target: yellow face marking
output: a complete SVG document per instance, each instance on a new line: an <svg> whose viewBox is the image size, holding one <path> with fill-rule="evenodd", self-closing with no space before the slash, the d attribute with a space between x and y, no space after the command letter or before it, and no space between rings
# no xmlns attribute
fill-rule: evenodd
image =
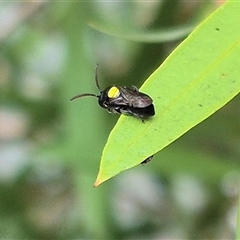
<svg viewBox="0 0 240 240"><path fill-rule="evenodd" d="M108 96L110 99L113 98L117 98L119 96L120 92L118 88L114 86L110 88L108 92Z"/></svg>

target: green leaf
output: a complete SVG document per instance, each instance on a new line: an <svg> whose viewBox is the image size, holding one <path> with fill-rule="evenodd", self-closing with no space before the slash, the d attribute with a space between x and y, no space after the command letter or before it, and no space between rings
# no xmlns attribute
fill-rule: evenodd
<svg viewBox="0 0 240 240"><path fill-rule="evenodd" d="M153 98L156 112L156 116L148 120L143 124L140 120L133 117L125 116L121 116L118 122L110 134L106 145L103 152L98 176L94 186L98 185L121 172L137 165L150 156L161 150L196 125L211 115L239 93L240 87L239 67L240 65L240 20L239 16L240 8L240 3L230 1L223 5L201 24L197 28L166 60L146 81L140 91L147 93Z"/></svg>
<svg viewBox="0 0 240 240"><path fill-rule="evenodd" d="M106 23L99 21L93 21L88 24L94 29L104 33L115 37L122 38L128 40L140 42L153 43L167 42L172 41L183 38L187 35L193 30L196 25L195 23L189 24L183 24L178 26L160 29L152 30L142 30L131 27L132 28L121 26L113 26L112 24Z"/></svg>

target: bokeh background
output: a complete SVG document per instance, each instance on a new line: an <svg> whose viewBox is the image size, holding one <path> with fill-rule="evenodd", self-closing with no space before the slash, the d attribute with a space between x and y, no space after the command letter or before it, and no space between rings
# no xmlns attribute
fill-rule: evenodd
<svg viewBox="0 0 240 240"><path fill-rule="evenodd" d="M237 201L240 181L240 100L239 95L211 117L200 124L155 156L151 163L124 172L95 189L93 187L99 168L101 153L109 133L119 117L100 109L95 98L85 98L72 102L68 100L75 95L87 92L98 93L94 80L94 68L99 63L99 79L102 88L115 84L140 87L143 82L164 60L200 21L204 19L224 1L131 1L41 2L0 2L0 9L0 239L7 239L185 239L234 239L236 227ZM156 38L148 38L150 32L154 32ZM132 33L137 33L134 39Z"/></svg>

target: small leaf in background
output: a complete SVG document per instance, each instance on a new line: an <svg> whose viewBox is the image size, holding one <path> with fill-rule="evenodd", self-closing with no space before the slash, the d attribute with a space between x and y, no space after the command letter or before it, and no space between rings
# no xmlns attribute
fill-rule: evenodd
<svg viewBox="0 0 240 240"><path fill-rule="evenodd" d="M94 186L98 185L121 172L137 165L150 156L161 150L196 125L218 110L239 93L240 87L239 69L240 63L240 20L239 16L240 6L237 2L227 2L216 11L197 28L146 81L140 91L147 93L153 98L156 112L156 116L148 120L144 124L138 119L127 116L121 116L117 124L111 132L103 152L98 176Z"/></svg>
<svg viewBox="0 0 240 240"><path fill-rule="evenodd" d="M172 41L183 38L187 35L193 30L196 25L196 23L188 24L183 24L179 26L172 27L153 30L143 31L145 30L136 30L136 28L125 28L121 26L117 29L116 27L106 23L96 22L91 22L90 21L89 26L101 32L118 38L122 38L127 40L140 42L153 43L167 42Z"/></svg>

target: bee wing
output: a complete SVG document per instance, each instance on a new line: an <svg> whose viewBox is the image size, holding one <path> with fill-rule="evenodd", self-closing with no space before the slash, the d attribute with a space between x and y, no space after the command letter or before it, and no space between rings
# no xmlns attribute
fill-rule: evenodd
<svg viewBox="0 0 240 240"><path fill-rule="evenodd" d="M152 104L152 100L149 96L145 94L140 92L134 88L135 89L131 89L124 87L117 86L120 90L120 96L114 99L111 99L110 103L112 104L128 106L139 108L143 108L148 106Z"/></svg>
<svg viewBox="0 0 240 240"><path fill-rule="evenodd" d="M139 94L132 99L132 101L129 100L129 104L131 104L131 106L138 108L143 108L148 106L152 104L153 100L147 95L143 93L139 92Z"/></svg>

